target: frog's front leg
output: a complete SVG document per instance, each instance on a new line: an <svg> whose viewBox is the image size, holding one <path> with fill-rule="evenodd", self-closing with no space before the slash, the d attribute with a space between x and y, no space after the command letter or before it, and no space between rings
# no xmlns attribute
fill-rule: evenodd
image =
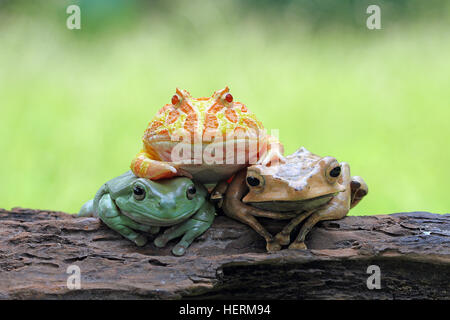
<svg viewBox="0 0 450 320"><path fill-rule="evenodd" d="M210 196L210 200L214 203L216 203L218 208L222 208L225 195L228 188L228 182L224 180L222 181L221 181L215 186L211 192Z"/></svg>
<svg viewBox="0 0 450 320"><path fill-rule="evenodd" d="M169 178L177 176L185 176L191 179L192 175L183 169L179 168L179 164L174 163L170 163L155 159L156 157L153 152L148 152L145 150L141 150L132 161L130 167L132 171L136 176L153 180L157 180L165 178Z"/></svg>
<svg viewBox="0 0 450 320"><path fill-rule="evenodd" d="M290 221L275 237L275 242L279 244L280 248L283 245L288 245L290 242L290 235L294 228L298 226L301 222L310 216L314 211L315 210L311 210L302 213L297 216Z"/></svg>
<svg viewBox="0 0 450 320"><path fill-rule="evenodd" d="M363 197L367 195L368 193L368 187L364 180L359 176L353 176L351 179L350 185L351 189L351 202L350 209L357 205Z"/></svg>
<svg viewBox="0 0 450 320"><path fill-rule="evenodd" d="M241 201L248 189L245 183L246 169L243 169L235 175L226 192L223 203L223 210L226 215L232 218L242 222L249 226L265 239L267 251L271 252L280 250L281 246L276 242L274 241L274 237L267 231L255 217L263 217L275 219L287 219L295 217L295 214L291 215L263 210L247 205Z"/></svg>
<svg viewBox="0 0 450 320"><path fill-rule="evenodd" d="M136 243L136 245L141 246L145 245L147 241L146 237L134 231L133 229L142 231L146 232L151 231L156 231L153 227L136 223L136 222L125 216L119 210L109 194L104 194L100 199L98 205L97 213L99 217L107 226L116 231L126 238Z"/></svg>
<svg viewBox="0 0 450 320"><path fill-rule="evenodd" d="M346 186L346 190L337 195L328 203L325 206L320 208L309 217L301 228L297 238L289 247L291 249L306 249L306 246L304 242L307 235L310 231L319 221L341 219L347 215L350 209L360 201L367 193L367 186L362 178L358 177L351 177L350 172L350 166L344 162L341 165L342 171L341 175L343 180L342 184Z"/></svg>
<svg viewBox="0 0 450 320"><path fill-rule="evenodd" d="M148 232L152 234L155 234L159 233L160 229L160 227L158 226L151 226L148 231Z"/></svg>
<svg viewBox="0 0 450 320"><path fill-rule="evenodd" d="M131 164L130 167L132 171L136 176L149 179L154 180L173 177L177 175L177 169L165 162L159 160L155 160L153 154L149 153L145 150L141 150L141 152L136 155Z"/></svg>
<svg viewBox="0 0 450 320"><path fill-rule="evenodd" d="M172 250L172 254L179 256L183 255L192 242L203 233L212 225L215 215L215 210L213 205L206 200L202 207L190 218L186 221L180 224L167 229L163 234L157 237L154 241L155 246L162 248L171 240L178 237L183 236L181 240L176 244Z"/></svg>

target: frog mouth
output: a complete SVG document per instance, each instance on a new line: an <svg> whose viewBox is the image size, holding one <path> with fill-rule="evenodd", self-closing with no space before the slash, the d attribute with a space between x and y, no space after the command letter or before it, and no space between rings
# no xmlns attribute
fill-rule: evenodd
<svg viewBox="0 0 450 320"><path fill-rule="evenodd" d="M176 153L172 153L175 146L186 146L186 148L196 148L197 154L192 155L198 159L202 165L205 165L205 159L209 159L215 163L213 164L225 164L229 165L234 164L246 164L248 160L245 155L252 154L258 152L263 147L259 137L248 136L240 137L220 137L216 139L211 138L211 141L206 140L194 141L179 141L166 136L160 137L155 136L148 139L152 143L152 148L157 151L163 161L177 163L194 163L194 158L189 154L183 158ZM216 157L214 150L218 149L223 149L224 151L221 157ZM244 155L242 158L236 157L233 155Z"/></svg>
<svg viewBox="0 0 450 320"><path fill-rule="evenodd" d="M140 223L147 225L156 226L169 226L180 223L192 216L196 211L187 211L178 215L174 218L162 218L147 212L143 213L142 212L136 213L131 212L123 210L120 210L122 214L123 214L134 221Z"/></svg>
<svg viewBox="0 0 450 320"><path fill-rule="evenodd" d="M282 213L295 212L300 212L317 208L329 202L337 193L333 193L308 199L298 200L288 201L290 200L273 200L269 201L249 202L246 203L250 205L263 210L274 211Z"/></svg>

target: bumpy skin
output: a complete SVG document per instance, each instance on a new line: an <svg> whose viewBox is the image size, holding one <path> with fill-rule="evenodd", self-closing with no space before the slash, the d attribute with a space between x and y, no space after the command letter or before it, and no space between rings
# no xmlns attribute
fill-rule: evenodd
<svg viewBox="0 0 450 320"><path fill-rule="evenodd" d="M195 183L186 177L179 177L156 182L146 179L137 177L129 171L107 182L97 192L94 199L87 202L80 210L79 216L97 216L108 226L139 246L145 245L147 241L145 236L135 231L158 233L161 227L172 226L154 240L154 244L159 247L164 247L169 240L179 237L183 237L172 250L173 255L183 255L192 241L206 231L213 223L215 212L213 205L207 201L207 191L201 184Z"/></svg>
<svg viewBox="0 0 450 320"><path fill-rule="evenodd" d="M211 198L219 200L226 215L247 224L266 239L268 251L280 250L282 246L290 243L290 235L294 228L306 219L296 239L290 245L289 249L306 249L304 242L307 234L319 221L339 219L343 218L368 192L367 186L361 177L350 175L350 169L347 163L339 163L332 157L320 157L311 153L304 148L300 148L294 154L287 156L285 162L274 166L255 165L239 172L228 187L225 183L220 183L213 192ZM289 223L274 237L259 223L256 217L265 217L275 219L291 219Z"/></svg>
<svg viewBox="0 0 450 320"><path fill-rule="evenodd" d="M283 159L283 147L279 141L266 133L261 123L256 117L243 103L234 102L228 87L213 93L210 98L194 98L185 90L176 89L176 93L172 98L172 103L164 106L149 123L143 137L143 148L133 160L130 167L134 174L140 177L156 180L180 175L194 178L201 183L214 184L223 179L230 178L234 173L250 164L259 163L265 164ZM242 158L230 161L227 156L232 148L226 149L234 144L235 136L240 136L240 140L247 143L236 144L234 152ZM187 151L182 161L173 158L173 154L179 155L178 149L182 144ZM211 158L205 159L205 154L212 154ZM200 146L200 153L198 148L193 145Z"/></svg>

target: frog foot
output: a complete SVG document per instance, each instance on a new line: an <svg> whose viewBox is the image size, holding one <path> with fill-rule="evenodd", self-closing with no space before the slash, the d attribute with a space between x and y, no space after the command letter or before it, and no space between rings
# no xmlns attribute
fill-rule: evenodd
<svg viewBox="0 0 450 320"><path fill-rule="evenodd" d="M270 166L277 165L280 163L285 163L286 159L280 151L276 149L270 149L267 154L262 157L256 164L258 164L264 166Z"/></svg>
<svg viewBox="0 0 450 320"><path fill-rule="evenodd" d="M189 245L188 243L185 244L179 243L173 247L172 252L173 254L177 256L181 256L185 254L186 250Z"/></svg>
<svg viewBox="0 0 450 320"><path fill-rule="evenodd" d="M272 242L267 242L266 247L267 252L275 252L281 250L281 245L275 241L270 241Z"/></svg>
<svg viewBox="0 0 450 320"><path fill-rule="evenodd" d="M136 245L141 247L145 245L147 242L147 238L145 236L141 235L140 235L133 240L134 241Z"/></svg>
<svg viewBox="0 0 450 320"><path fill-rule="evenodd" d="M156 226L151 226L148 231L151 234L155 234L159 233L160 229L160 227Z"/></svg>
<svg viewBox="0 0 450 320"><path fill-rule="evenodd" d="M351 203L350 208L352 208L358 204L363 197L367 195L368 191L368 187L364 180L359 176L352 176L351 179L350 185L351 189Z"/></svg>
<svg viewBox="0 0 450 320"><path fill-rule="evenodd" d="M168 236L167 238L164 234L154 239L154 242L153 242L156 247L161 248L165 247L168 241L169 241Z"/></svg>
<svg viewBox="0 0 450 320"><path fill-rule="evenodd" d="M307 248L307 247L304 242L294 242L290 244L288 248L291 249L301 249L306 250Z"/></svg>
<svg viewBox="0 0 450 320"><path fill-rule="evenodd" d="M211 192L210 194L210 198L211 202L216 203L220 209L223 205L225 194L228 188L228 182L226 181L220 181L214 188Z"/></svg>
<svg viewBox="0 0 450 320"><path fill-rule="evenodd" d="M290 235L288 234L284 234L280 232L275 237L275 241L281 245L288 245L290 242Z"/></svg>
<svg viewBox="0 0 450 320"><path fill-rule="evenodd" d="M149 157L145 150L141 150L136 156L133 160L130 167L134 174L139 177L154 180L158 180L164 178L170 178L179 175L176 168L168 163L163 161L154 160Z"/></svg>

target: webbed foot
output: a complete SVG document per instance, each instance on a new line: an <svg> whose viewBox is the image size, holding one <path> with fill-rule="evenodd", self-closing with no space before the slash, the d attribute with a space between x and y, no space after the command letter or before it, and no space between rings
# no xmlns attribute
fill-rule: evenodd
<svg viewBox="0 0 450 320"><path fill-rule="evenodd" d="M164 235L161 235L156 238L155 238L153 242L156 247L161 248L165 247L167 243L169 240L169 238L163 234Z"/></svg>
<svg viewBox="0 0 450 320"><path fill-rule="evenodd" d="M284 234L280 232L281 233L276 234L275 239L275 241L281 245L288 245L290 242L290 235L288 234Z"/></svg>
<svg viewBox="0 0 450 320"><path fill-rule="evenodd" d="M282 152L276 149L270 149L262 158L258 160L256 164L263 165L261 166L275 165L279 163L285 163L287 159L283 156Z"/></svg>
<svg viewBox="0 0 450 320"><path fill-rule="evenodd" d="M151 234L155 234L159 233L160 229L160 227L156 226L152 226L150 227L148 232Z"/></svg>
<svg viewBox="0 0 450 320"><path fill-rule="evenodd" d="M281 250L281 245L278 243L274 241L270 242L267 242L266 246L266 250L269 252L275 252Z"/></svg>
<svg viewBox="0 0 450 320"><path fill-rule="evenodd" d="M172 253L177 256L185 255L186 250L194 240L206 231L211 225L214 219L215 213L214 207L210 202L205 202L201 208L191 218L180 224L165 230L163 234L157 237L154 241L154 245L160 248L164 247L172 239L182 236L181 240L176 244L172 250Z"/></svg>
<svg viewBox="0 0 450 320"><path fill-rule="evenodd" d="M136 245L142 247L140 246L144 246L147 242L147 238L144 236L143 235L139 235L135 240L134 238L134 241Z"/></svg>
<svg viewBox="0 0 450 320"><path fill-rule="evenodd" d="M176 244L172 250L172 253L177 256L181 256L185 254L187 247L191 244L186 243L184 244L178 243L177 246Z"/></svg>
<svg viewBox="0 0 450 320"><path fill-rule="evenodd" d="M290 244L288 248L291 249L301 249L306 250L307 248L307 247L304 242L294 242Z"/></svg>
<svg viewBox="0 0 450 320"><path fill-rule="evenodd" d="M109 194L104 194L99 202L98 215L101 220L109 227L119 233L126 238L134 242L138 246L144 246L147 242L147 238L143 235L136 232L133 229L141 231L148 232L151 227L144 225L140 224L123 215L112 200Z"/></svg>

